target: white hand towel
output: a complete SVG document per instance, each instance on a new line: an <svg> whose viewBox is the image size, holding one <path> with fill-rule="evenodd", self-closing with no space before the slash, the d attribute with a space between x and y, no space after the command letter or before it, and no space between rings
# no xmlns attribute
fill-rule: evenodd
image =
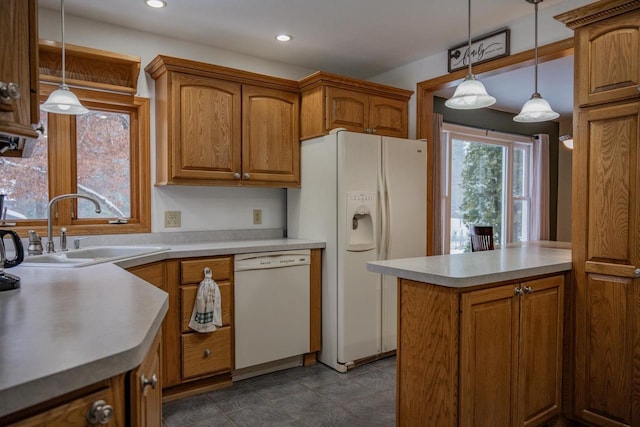
<svg viewBox="0 0 640 427"><path fill-rule="evenodd" d="M188 326L193 330L204 333L211 332L222 326L221 296L219 287L212 277L211 271L208 267L204 269L205 278L200 282L191 318Z"/></svg>

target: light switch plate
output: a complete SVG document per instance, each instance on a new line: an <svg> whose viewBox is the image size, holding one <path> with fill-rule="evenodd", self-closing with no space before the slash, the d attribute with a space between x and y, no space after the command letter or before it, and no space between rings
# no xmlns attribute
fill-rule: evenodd
<svg viewBox="0 0 640 427"><path fill-rule="evenodd" d="M177 227L181 227L181 211L165 211L164 214L164 218L165 226L166 228Z"/></svg>

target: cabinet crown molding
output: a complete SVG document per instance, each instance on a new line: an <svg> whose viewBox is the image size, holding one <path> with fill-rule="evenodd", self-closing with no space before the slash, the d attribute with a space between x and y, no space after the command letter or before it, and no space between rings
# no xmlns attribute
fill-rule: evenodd
<svg viewBox="0 0 640 427"><path fill-rule="evenodd" d="M603 0L554 16L555 19L563 23L569 28L574 29L587 25L635 10L640 9L640 0Z"/></svg>

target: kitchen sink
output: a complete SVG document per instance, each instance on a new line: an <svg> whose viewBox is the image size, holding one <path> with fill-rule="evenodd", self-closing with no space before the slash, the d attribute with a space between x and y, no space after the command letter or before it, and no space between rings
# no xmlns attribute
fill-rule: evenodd
<svg viewBox="0 0 640 427"><path fill-rule="evenodd" d="M96 246L62 252L30 256L26 256L23 262L23 266L38 267L79 267L113 261L139 256L146 255L168 251L169 247L159 246Z"/></svg>

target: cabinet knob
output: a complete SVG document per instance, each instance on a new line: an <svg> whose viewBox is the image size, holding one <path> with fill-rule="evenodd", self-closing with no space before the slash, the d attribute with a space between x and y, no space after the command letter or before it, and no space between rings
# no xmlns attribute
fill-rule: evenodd
<svg viewBox="0 0 640 427"><path fill-rule="evenodd" d="M152 389L156 389L158 383L158 379L156 374L153 374L150 379L148 378L143 374L141 378L141 386L143 391L147 386L151 386Z"/></svg>
<svg viewBox="0 0 640 427"><path fill-rule="evenodd" d="M533 288L530 286L525 286L524 289L524 293L526 294L530 294L534 292Z"/></svg>
<svg viewBox="0 0 640 427"><path fill-rule="evenodd" d="M205 349L204 353L204 357L207 358L211 356L211 350L209 349Z"/></svg>
<svg viewBox="0 0 640 427"><path fill-rule="evenodd" d="M519 287L515 287L514 290L514 294L520 296L524 294L524 290L523 289Z"/></svg>
<svg viewBox="0 0 640 427"><path fill-rule="evenodd" d="M109 405L103 400L98 400L93 403L87 414L87 420L90 425L104 425L110 422L113 417L113 408Z"/></svg>
<svg viewBox="0 0 640 427"><path fill-rule="evenodd" d="M370 129L372 134L376 134L377 132L378 131L374 128L372 128Z"/></svg>
<svg viewBox="0 0 640 427"><path fill-rule="evenodd" d="M239 180L241 178L241 174L237 172L235 173L234 174L234 178L235 180Z"/></svg>
<svg viewBox="0 0 640 427"><path fill-rule="evenodd" d="M3 102L8 103L12 100L18 99L20 97L19 86L15 83L11 82L7 83L0 81L0 98Z"/></svg>
<svg viewBox="0 0 640 427"><path fill-rule="evenodd" d="M640 278L640 268L638 268L634 270L633 274L635 278Z"/></svg>
<svg viewBox="0 0 640 427"><path fill-rule="evenodd" d="M244 179L248 180L249 178L250 180L250 174L248 173L244 173L243 178Z"/></svg>

